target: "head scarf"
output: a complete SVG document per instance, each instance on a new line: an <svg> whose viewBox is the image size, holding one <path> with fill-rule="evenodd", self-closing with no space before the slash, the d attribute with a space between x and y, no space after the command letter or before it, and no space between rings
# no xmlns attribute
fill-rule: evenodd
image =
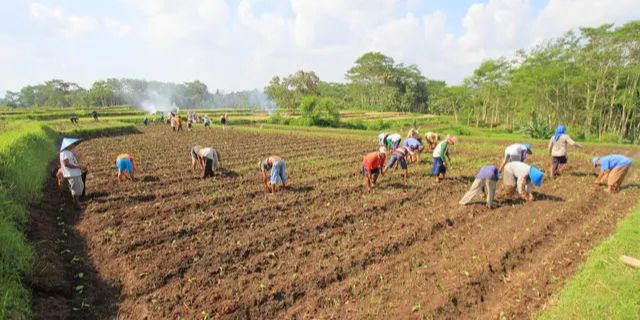
<svg viewBox="0 0 640 320"><path fill-rule="evenodd" d="M596 162L601 158L597 157L593 157L592 159L592 163L594 167L596 166Z"/></svg>
<svg viewBox="0 0 640 320"><path fill-rule="evenodd" d="M558 141L559 138L564 134L566 130L565 126L561 125L559 125L556 130L554 136L554 141Z"/></svg>

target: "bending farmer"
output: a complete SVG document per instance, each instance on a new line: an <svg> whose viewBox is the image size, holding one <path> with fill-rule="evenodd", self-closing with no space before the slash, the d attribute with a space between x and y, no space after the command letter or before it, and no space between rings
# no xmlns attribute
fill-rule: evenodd
<svg viewBox="0 0 640 320"><path fill-rule="evenodd" d="M475 179L469 191L468 190L458 204L465 205L471 201L475 196L481 192L486 196L486 206L491 209L494 208L494 202L496 190L496 185L499 178L499 171L496 165L488 165L482 167L475 176Z"/></svg>
<svg viewBox="0 0 640 320"><path fill-rule="evenodd" d="M122 181L127 179L134 180L134 173L137 168L136 162L133 157L128 153L118 155L115 162L116 162L117 175L118 181Z"/></svg>
<svg viewBox="0 0 640 320"><path fill-rule="evenodd" d="M287 176L286 175L286 167L285 162L283 158L279 156L270 156L264 160L259 162L259 167L262 174L262 179L265 186L271 193L272 195L276 193L276 189L275 187L279 180L282 184L282 189L286 189ZM270 170L270 179L266 172Z"/></svg>
<svg viewBox="0 0 640 320"><path fill-rule="evenodd" d="M600 171L595 181L596 185L607 183L607 192L612 193L619 191L621 185L633 161L623 155L613 154L602 157L593 157L592 162L595 168L600 168Z"/></svg>

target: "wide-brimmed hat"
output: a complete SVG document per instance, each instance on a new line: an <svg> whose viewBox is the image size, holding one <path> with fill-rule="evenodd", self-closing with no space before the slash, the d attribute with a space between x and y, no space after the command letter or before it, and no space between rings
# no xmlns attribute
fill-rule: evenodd
<svg viewBox="0 0 640 320"><path fill-rule="evenodd" d="M60 149L60 152L64 151L64 150L73 145L76 145L82 141L82 139L76 138L63 138Z"/></svg>
<svg viewBox="0 0 640 320"><path fill-rule="evenodd" d="M529 172L529 176L531 180L534 184L535 186L540 187L541 184L544 176L544 173L540 170L537 168L533 166L531 166Z"/></svg>
<svg viewBox="0 0 640 320"><path fill-rule="evenodd" d="M526 146L527 152L532 153L532 148L531 144L524 144L525 148Z"/></svg>

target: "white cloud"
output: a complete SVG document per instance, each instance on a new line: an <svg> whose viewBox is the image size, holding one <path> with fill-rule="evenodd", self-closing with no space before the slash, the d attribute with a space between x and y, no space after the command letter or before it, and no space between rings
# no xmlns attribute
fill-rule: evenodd
<svg viewBox="0 0 640 320"><path fill-rule="evenodd" d="M73 37L93 30L97 27L98 23L95 18L85 15L68 14L59 8L51 8L36 2L29 4L30 15L35 19L47 22L52 22L56 27L58 32L67 37Z"/></svg>
<svg viewBox="0 0 640 320"><path fill-rule="evenodd" d="M344 74L359 56L369 51L380 51L400 63L417 64L426 76L456 84L469 75L485 59L512 55L517 49L531 47L538 39L560 36L570 28L613 22L620 23L640 17L640 7L635 0L549 0L542 7L532 0L483 0L466 8L461 20L443 5L440 10L424 12L427 2L423 0L281 0L120 0L116 9L92 16L72 11L79 10L84 6L66 7L62 4L54 6L33 2L29 4L26 18L37 22L35 34L3 35L0 27L0 74L17 74L4 82L21 80L20 85L40 82L53 77L87 81L114 76L153 79L178 82L200 79L211 87L228 90L264 87L273 75L289 75L299 69L313 70L325 81L344 81ZM107 37L104 41L94 41L106 33L122 38ZM80 37L89 32L96 33L96 37ZM49 37L51 31L64 37ZM97 59L104 62L97 67L94 63ZM14 66L26 66L23 71Z"/></svg>
<svg viewBox="0 0 640 320"><path fill-rule="evenodd" d="M109 18L104 18L103 21L104 25L113 33L121 37L129 35L132 31L133 30L132 26L131 26L120 21Z"/></svg>
<svg viewBox="0 0 640 320"><path fill-rule="evenodd" d="M552 36L557 36L570 29L586 26L590 26L594 27L607 23L623 23L640 17L640 3L636 0L617 0L613 1L601 0L583 0L579 1L567 0L550 0L534 21L533 25L535 29L536 40L540 40Z"/></svg>
<svg viewBox="0 0 640 320"><path fill-rule="evenodd" d="M126 3L140 11L144 16L144 22L143 27L146 34L151 40L157 44L168 46L176 45L175 42L191 36L197 33L210 33L216 35L216 39L221 39L220 35L224 35L228 31L226 27L229 19L230 9L225 0L186 0L182 1L160 0L125 0Z"/></svg>

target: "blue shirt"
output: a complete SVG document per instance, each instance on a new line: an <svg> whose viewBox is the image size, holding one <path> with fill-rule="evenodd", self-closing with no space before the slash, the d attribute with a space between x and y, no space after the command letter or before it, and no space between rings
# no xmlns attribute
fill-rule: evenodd
<svg viewBox="0 0 640 320"><path fill-rule="evenodd" d="M499 171L497 167L493 165L488 165L481 168L475 177L477 179L488 179L496 181L498 181L499 177Z"/></svg>
<svg viewBox="0 0 640 320"><path fill-rule="evenodd" d="M616 168L629 166L632 162L630 159L622 155L621 155L613 154L615 155L610 155L603 157L599 158L601 170L610 170Z"/></svg>
<svg viewBox="0 0 640 320"><path fill-rule="evenodd" d="M421 143L416 139L411 137L406 140L405 141L404 145L405 147L409 147L413 149L418 149L421 145Z"/></svg>

